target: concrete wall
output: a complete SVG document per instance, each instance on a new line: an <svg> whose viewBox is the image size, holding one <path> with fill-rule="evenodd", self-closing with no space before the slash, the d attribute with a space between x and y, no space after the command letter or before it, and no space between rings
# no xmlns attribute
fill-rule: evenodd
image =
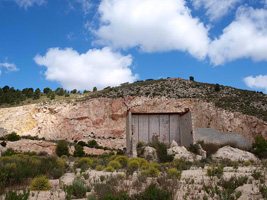
<svg viewBox="0 0 267 200"><path fill-rule="evenodd" d="M191 112L187 112L187 113L182 115L181 117L180 124L181 140L181 145L187 147L189 147L192 143L193 145L193 134L192 121Z"/></svg>
<svg viewBox="0 0 267 200"><path fill-rule="evenodd" d="M184 113L165 113L153 114L145 113L133 114L129 111L126 122L126 136L127 153L134 152L138 141L141 141L145 143L153 142L154 137L158 138L158 141L163 142L169 144L174 140L180 145L188 147L191 144L193 144L193 134L191 114L190 112Z"/></svg>

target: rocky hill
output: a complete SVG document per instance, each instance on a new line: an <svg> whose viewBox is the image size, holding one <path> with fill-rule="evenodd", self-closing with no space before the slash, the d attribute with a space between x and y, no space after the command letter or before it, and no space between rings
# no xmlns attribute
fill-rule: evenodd
<svg viewBox="0 0 267 200"><path fill-rule="evenodd" d="M255 116L267 122L267 95L260 92L245 90L238 89L231 87L224 86L216 84L210 84L187 80L179 78L170 78L166 79L153 80L149 79L146 81L138 81L134 83L130 84L125 83L118 87L108 87L103 90L96 93L92 93L84 99L101 97L114 98L119 98L129 96L137 96L152 97L162 96L170 98L191 98L200 99L207 102L212 102L217 107L234 112L240 112L244 114Z"/></svg>

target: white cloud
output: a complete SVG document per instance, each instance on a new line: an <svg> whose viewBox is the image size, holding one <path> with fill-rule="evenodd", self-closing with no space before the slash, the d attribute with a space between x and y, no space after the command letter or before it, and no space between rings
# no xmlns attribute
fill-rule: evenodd
<svg viewBox="0 0 267 200"><path fill-rule="evenodd" d="M267 75L260 75L255 77L251 76L244 78L244 81L248 87L256 89L265 89L265 92L267 92Z"/></svg>
<svg viewBox="0 0 267 200"><path fill-rule="evenodd" d="M2 70L1 69L4 68L8 71L11 72L18 71L19 70L14 63L3 62L5 63L0 63L0 74L1 76Z"/></svg>
<svg viewBox="0 0 267 200"><path fill-rule="evenodd" d="M91 89L95 86L100 89L109 86L115 86L125 82L132 82L136 80L138 76L132 74L130 67L132 63L132 59L131 55L124 56L117 52L113 52L110 48L107 47L100 50L98 49L91 49L84 54L80 54L76 51L70 48L62 49L56 48L52 48L48 50L45 56L37 55L35 56L34 61L39 65L47 67L45 74L47 80L53 81L57 81L65 88L69 90L72 89L77 89L81 90L86 89Z"/></svg>
<svg viewBox="0 0 267 200"><path fill-rule="evenodd" d="M188 52L193 56L199 59L203 59L207 56L208 46L210 41L208 35L208 28L196 18L192 17L190 9L184 4L186 4L185 0L102 0L99 6L100 20L100 26L98 30L93 31L98 37L98 43L108 45L117 48L125 48L140 47L143 52L156 52L178 50Z"/></svg>
<svg viewBox="0 0 267 200"><path fill-rule="evenodd" d="M216 39L211 43L209 51L209 55L211 62L215 65L221 65L227 62L235 60L241 58L250 58L256 61L267 61L267 9L254 9L250 7L239 7L236 14L235 20L228 26L223 30L223 34L217 39Z"/></svg>
<svg viewBox="0 0 267 200"><path fill-rule="evenodd" d="M243 0L191 0L195 9L199 9L203 6L206 10L206 14L209 18L211 22L212 21L218 20L222 17L226 15L232 10L233 10L238 3L242 1Z"/></svg>
<svg viewBox="0 0 267 200"><path fill-rule="evenodd" d="M81 4L82 8L83 11L85 15L89 14L90 10L91 10L92 6L91 0L76 0L77 2Z"/></svg>
<svg viewBox="0 0 267 200"><path fill-rule="evenodd" d="M46 0L12 0L15 2L21 7L25 8L23 9L27 9L27 8L35 5L39 6L45 4L46 2Z"/></svg>

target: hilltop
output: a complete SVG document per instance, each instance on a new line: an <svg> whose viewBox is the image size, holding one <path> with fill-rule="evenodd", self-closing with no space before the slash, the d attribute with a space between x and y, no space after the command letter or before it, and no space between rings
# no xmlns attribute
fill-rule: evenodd
<svg viewBox="0 0 267 200"><path fill-rule="evenodd" d="M203 83L191 80L187 80L179 78L170 78L166 79L161 79L157 80L149 79L145 81L139 81L132 83L124 83L117 87L107 87L102 90L93 92L85 91L83 94L80 92L72 94L62 88L59 88L46 94L41 92L38 98L34 98L34 93L32 98L24 98L20 97L20 101L7 104L2 103L1 107L17 106L35 103L48 102L52 100L55 101L82 101L94 98L104 97L109 98L123 98L129 96L138 97L136 96L151 97L160 97L162 96L170 98L192 98L214 103L216 107L222 108L234 112L239 112L256 117L265 121L267 121L267 95L259 92L238 89L231 87L215 84ZM50 97L54 94L54 98ZM1 92L0 97L1 99Z"/></svg>

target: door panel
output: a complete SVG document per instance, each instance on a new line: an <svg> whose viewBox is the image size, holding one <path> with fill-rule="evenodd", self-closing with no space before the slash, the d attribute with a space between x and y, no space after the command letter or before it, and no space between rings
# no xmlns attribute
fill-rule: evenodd
<svg viewBox="0 0 267 200"><path fill-rule="evenodd" d="M160 125L159 121L160 119L159 115L150 115L149 118L149 134L148 139L149 137L149 142L152 142L153 135L157 136L155 135L157 135L159 139L160 133L160 128L159 123Z"/></svg>
<svg viewBox="0 0 267 200"><path fill-rule="evenodd" d="M170 131L169 127L170 129L169 115L160 115L160 142L169 143L169 137Z"/></svg>
<svg viewBox="0 0 267 200"><path fill-rule="evenodd" d="M139 115L139 140L144 142L147 143L149 142L148 135L148 129L149 131L148 126L149 126L148 121L149 123L148 117L150 116L146 115Z"/></svg>
<svg viewBox="0 0 267 200"><path fill-rule="evenodd" d="M181 145L181 141L180 128L180 116L178 115L171 115L170 118L170 144L173 140L175 141L180 145Z"/></svg>

